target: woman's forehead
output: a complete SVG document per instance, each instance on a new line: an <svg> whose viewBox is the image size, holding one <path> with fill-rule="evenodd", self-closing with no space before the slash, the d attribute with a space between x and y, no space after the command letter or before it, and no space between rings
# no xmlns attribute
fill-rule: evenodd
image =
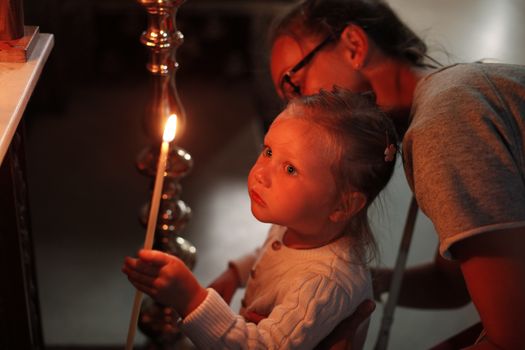
<svg viewBox="0 0 525 350"><path fill-rule="evenodd" d="M271 51L271 70L272 80L277 84L284 73L285 73L299 61L304 54L305 51L300 42L288 35L282 35L275 40Z"/></svg>
<svg viewBox="0 0 525 350"><path fill-rule="evenodd" d="M273 44L271 52L271 72L274 83L279 82L282 75L292 68L294 66L309 52L319 43L313 38L299 38L298 36L290 34L283 34L276 38Z"/></svg>

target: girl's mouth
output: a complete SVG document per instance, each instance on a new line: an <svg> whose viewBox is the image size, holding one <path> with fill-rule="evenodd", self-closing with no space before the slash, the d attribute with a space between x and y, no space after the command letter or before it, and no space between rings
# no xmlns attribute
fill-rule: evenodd
<svg viewBox="0 0 525 350"><path fill-rule="evenodd" d="M256 203L261 206L266 207L266 203L264 201L260 196L258 193L253 190L250 190L249 193L249 195L252 201Z"/></svg>

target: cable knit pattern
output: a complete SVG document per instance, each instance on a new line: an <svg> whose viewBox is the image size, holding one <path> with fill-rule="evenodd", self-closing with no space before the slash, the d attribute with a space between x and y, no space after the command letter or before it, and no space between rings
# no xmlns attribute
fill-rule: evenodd
<svg viewBox="0 0 525 350"><path fill-rule="evenodd" d="M297 250L286 247L282 242L282 237L285 231L285 227L273 226L259 256L253 255L231 262L239 271L243 271L241 278L247 280L247 288L239 315L235 314L214 290L209 290L208 297L201 305L183 320L182 328L186 335L201 349L311 349L330 333L337 324L350 315L363 300L372 297L371 279L368 270L352 258L352 238L344 237L321 248ZM257 324L248 321L251 312L266 317ZM251 268L246 264L254 264Z"/></svg>

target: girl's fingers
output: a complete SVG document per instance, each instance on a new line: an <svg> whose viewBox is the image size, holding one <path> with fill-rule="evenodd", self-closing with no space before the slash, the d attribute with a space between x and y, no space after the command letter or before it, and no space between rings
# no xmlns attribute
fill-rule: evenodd
<svg viewBox="0 0 525 350"><path fill-rule="evenodd" d="M156 291L148 286L131 280L130 281L135 288L140 291L152 297L155 297L156 293Z"/></svg>
<svg viewBox="0 0 525 350"><path fill-rule="evenodd" d="M125 265L129 268L147 275L154 277L158 276L159 270L159 266L154 265L150 263L144 261L140 259L136 259L128 257L126 257L125 260Z"/></svg>
<svg viewBox="0 0 525 350"><path fill-rule="evenodd" d="M142 260L138 260L136 266L136 270L137 270L146 275L153 277L157 277L159 273L159 267L143 261Z"/></svg>
<svg viewBox="0 0 525 350"><path fill-rule="evenodd" d="M163 252L155 250L151 250L141 249L138 253L140 260L158 266L158 267L163 266L169 263L171 256Z"/></svg>
<svg viewBox="0 0 525 350"><path fill-rule="evenodd" d="M128 267L129 266L124 266L122 270L127 275L129 280L133 283L137 282L144 285L152 287L155 279L156 278L142 273L141 272Z"/></svg>

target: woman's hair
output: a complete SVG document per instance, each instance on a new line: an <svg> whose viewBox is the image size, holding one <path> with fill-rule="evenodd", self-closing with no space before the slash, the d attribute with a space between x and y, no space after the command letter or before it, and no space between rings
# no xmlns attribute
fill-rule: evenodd
<svg viewBox="0 0 525 350"><path fill-rule="evenodd" d="M424 61L427 57L427 46L416 34L401 21L388 4L381 0L304 0L291 8L283 17L276 21L270 38L272 43L279 35L320 36L334 35L338 37L347 25L352 23L361 27L380 49L390 56L406 60L417 66L428 66Z"/></svg>
<svg viewBox="0 0 525 350"><path fill-rule="evenodd" d="M362 192L366 197L367 201L363 209L349 221L346 231L350 232L359 242L358 246L362 248L358 252L366 262L376 257L377 253L377 246L369 224L367 212L369 206L388 183L394 171L398 139L393 122L375 105L373 93L358 94L339 88L335 88L330 92L322 89L318 94L300 97L291 100L287 108L300 108L299 113L291 113L296 117L304 119L325 130L329 138L329 145L336 155L332 171L338 191L342 194L353 192ZM396 148L390 147L390 157L385 155L385 151L392 143Z"/></svg>

